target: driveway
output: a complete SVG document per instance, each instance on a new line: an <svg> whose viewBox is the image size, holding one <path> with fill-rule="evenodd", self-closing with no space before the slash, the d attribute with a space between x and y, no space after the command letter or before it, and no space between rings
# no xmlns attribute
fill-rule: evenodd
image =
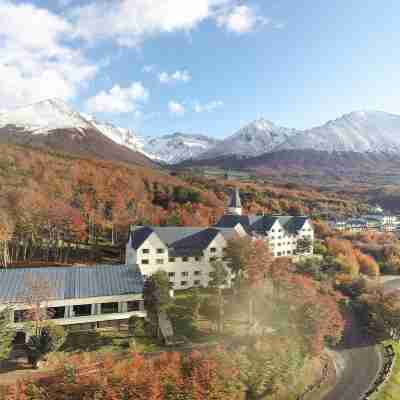
<svg viewBox="0 0 400 400"><path fill-rule="evenodd" d="M346 330L344 342L343 346L336 351L336 360L337 382L333 389L322 399L326 400L358 400L369 387L374 380L382 365L381 355L379 351L371 344L367 340L362 333L354 320L350 327ZM400 290L400 277L389 277L384 280L384 288L385 292Z"/></svg>

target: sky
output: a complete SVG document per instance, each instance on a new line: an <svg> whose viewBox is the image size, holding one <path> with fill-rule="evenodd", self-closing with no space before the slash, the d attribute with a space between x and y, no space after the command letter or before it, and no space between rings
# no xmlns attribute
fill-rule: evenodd
<svg viewBox="0 0 400 400"><path fill-rule="evenodd" d="M305 0L163 0L0 0L0 110L4 111L53 97L64 100L78 111L92 115L97 119L133 129L145 135L158 135L175 132L200 133L223 138L255 119L264 118L286 127L303 129L322 124L354 110L380 110L400 114L399 29L400 2L395 0L341 0L327 1Z"/></svg>

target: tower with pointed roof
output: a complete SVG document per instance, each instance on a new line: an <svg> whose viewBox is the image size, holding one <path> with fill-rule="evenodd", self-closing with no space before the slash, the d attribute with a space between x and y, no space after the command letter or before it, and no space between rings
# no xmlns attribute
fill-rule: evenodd
<svg viewBox="0 0 400 400"><path fill-rule="evenodd" d="M228 207L226 211L227 214L236 215L242 215L242 207L239 190L240 189L236 188L232 191Z"/></svg>
<svg viewBox="0 0 400 400"><path fill-rule="evenodd" d="M133 246L134 234L134 228L130 227L128 241L126 245L126 252L125 257L126 261L126 265L135 265L137 262L137 258L136 251Z"/></svg>

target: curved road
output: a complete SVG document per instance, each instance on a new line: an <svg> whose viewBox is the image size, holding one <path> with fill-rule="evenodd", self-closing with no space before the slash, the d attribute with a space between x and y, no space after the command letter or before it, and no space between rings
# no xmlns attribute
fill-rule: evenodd
<svg viewBox="0 0 400 400"><path fill-rule="evenodd" d="M376 347L368 343L363 336L356 324L350 324L354 326L346 331L344 343L336 352L337 376L337 382L333 389L322 399L324 400L357 400L366 392L380 370L382 362L380 353L377 351ZM384 291L389 292L395 290L400 290L400 279L395 279L384 282Z"/></svg>

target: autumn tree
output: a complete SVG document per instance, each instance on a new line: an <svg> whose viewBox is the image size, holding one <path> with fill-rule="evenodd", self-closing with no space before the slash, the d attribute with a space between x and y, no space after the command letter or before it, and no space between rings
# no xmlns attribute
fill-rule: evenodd
<svg viewBox="0 0 400 400"><path fill-rule="evenodd" d="M16 334L16 331L11 322L10 317L10 309L5 309L0 312L0 361L6 359L9 355L12 349L12 345L14 338Z"/></svg>
<svg viewBox="0 0 400 400"><path fill-rule="evenodd" d="M14 228L13 224L11 220L6 213L2 210L0 210L0 266L7 267L10 261L10 258L8 244L12 237L13 232Z"/></svg>
<svg viewBox="0 0 400 400"><path fill-rule="evenodd" d="M385 293L382 289L378 289L360 296L360 300L361 310L360 314L363 321L369 332L374 336L380 339L389 339L389 338L398 340L400 337L400 296L397 292Z"/></svg>

